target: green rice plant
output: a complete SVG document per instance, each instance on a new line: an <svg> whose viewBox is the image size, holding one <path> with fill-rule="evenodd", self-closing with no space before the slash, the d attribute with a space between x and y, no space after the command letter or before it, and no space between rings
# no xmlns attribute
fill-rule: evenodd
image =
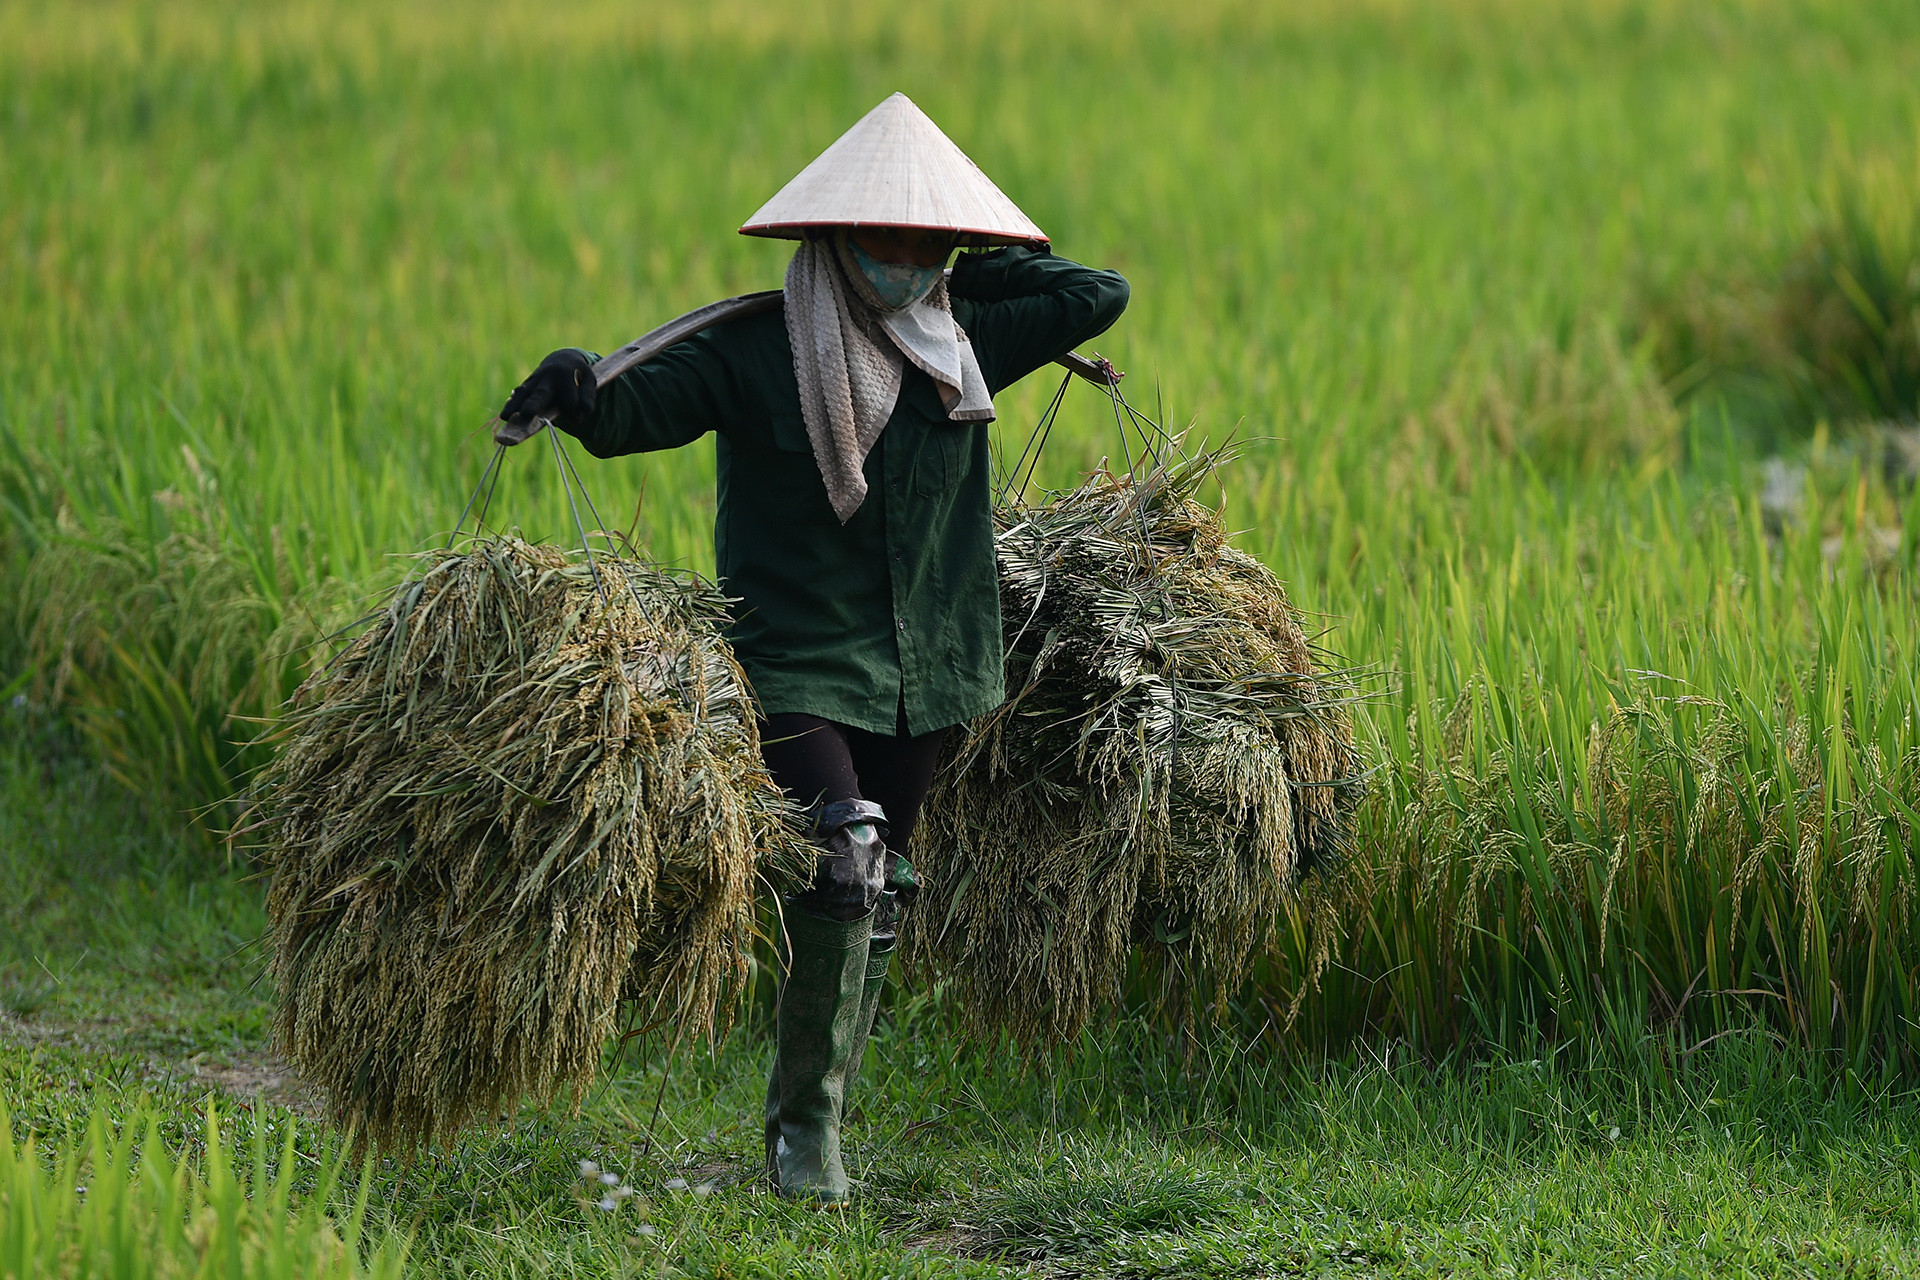
<svg viewBox="0 0 1920 1280"><path fill-rule="evenodd" d="M1464 599L1460 574L1444 597L1406 619L1401 688L1365 718L1387 768L1363 810L1356 858L1297 908L1268 983L1273 1014L1315 1043L1338 1043L1358 1034L1405 1037L1428 1053L1484 1040L1518 1047L1542 1036L1583 1045L1692 1047L1735 1029L1761 1027L1845 1071L1913 1070L1910 971L1920 951L1913 913L1920 764L1914 574L1900 570L1877 585L1856 530L1842 534L1836 559L1818 520L1775 541L1749 499L1695 539L1621 545L1627 529L1589 531L1588 596L1541 609L1538 574L1563 571L1557 548L1512 558L1501 576L1474 575L1482 597ZM1652 523L1686 515L1667 496L1644 509ZM1788 656L1775 648L1788 635L1803 646ZM1329 964L1312 955L1331 936Z"/></svg>
<svg viewBox="0 0 1920 1280"><path fill-rule="evenodd" d="M262 544L234 517L214 476L185 448L190 486L156 492L144 524L114 510L91 509L63 493L46 516L20 522L33 548L23 557L17 630L36 692L62 708L112 772L132 791L216 834L224 833L238 814L245 781L271 754L259 739L290 692L325 656L320 641L349 597L342 582L317 577L304 549L273 528ZM46 463L16 450L10 470L17 489L49 475Z"/></svg>
<svg viewBox="0 0 1920 1280"><path fill-rule="evenodd" d="M1819 423L1911 422L1920 417L1920 175L1885 164L1859 164L1833 173L1823 185L1811 223L1775 262L1751 262L1693 272L1648 307L1649 340L1679 392L1732 401L1742 416L1758 418L1763 432L1775 419L1801 433Z"/></svg>
<svg viewBox="0 0 1920 1280"><path fill-rule="evenodd" d="M164 1280L188 1276L216 1280L325 1280L401 1276L406 1249L395 1235L370 1241L363 1234L369 1187L363 1182L342 1215L329 1208L343 1188L342 1165L337 1156L305 1175L291 1127L278 1150L268 1148L264 1125L253 1124L250 1159L236 1166L216 1107L207 1106L203 1153L198 1161L169 1153L156 1119L132 1117L116 1131L96 1112L82 1137L45 1154L32 1134L18 1142L8 1110L0 1103L0 1276Z"/></svg>
<svg viewBox="0 0 1920 1280"><path fill-rule="evenodd" d="M1784 270L1778 312L1783 338L1796 361L1788 371L1812 411L1844 420L1920 418L1920 192L1893 211L1875 210L1854 190L1842 190L1827 218Z"/></svg>
<svg viewBox="0 0 1920 1280"><path fill-rule="evenodd" d="M974 0L911 10L855 2L830 22L804 4L578 4L564 25L526 4L384 7L348 0L246 8L193 0L171 5L0 6L0 564L9 612L0 689L53 688L69 638L40 615L82 622L66 690L102 752L164 809L229 796L261 757L252 732L300 672L268 646L308 600L324 635L333 607L398 579L392 556L441 545L491 446L477 429L538 355L560 343L605 350L696 304L778 283L785 251L730 230L873 102L903 87L1076 258L1124 270L1136 301L1098 348L1207 438L1240 442L1219 521L1379 694L1355 718L1356 750L1380 771L1349 869L1286 910L1264 976L1240 996L1252 1030L1290 1048L1405 1036L1426 1051L1540 1035L1690 1048L1731 1028L1787 1038L1842 1068L1906 1070L1910 878L1920 499L1830 451L1786 528L1761 511L1750 442L1808 411L1755 397L1688 395L1715 324L1773 325L1783 266L1818 233L1895 335L1911 199L1920 9L1905 1L1717 0L1253 4ZM705 444L594 469L598 506L656 561L710 571L714 454ZM1035 483L1067 492L1119 450L1109 403L1076 391L1064 404ZM1838 384L1898 389L1896 355L1829 269ZM494 502L535 540L573 533L557 474L514 461ZM1673 356L1666 312L1648 324L1647 283L1700 293L1699 353ZM1053 389L1033 381L996 396L1004 451L1014 453ZM1834 215L1855 190L1884 271Z"/></svg>
<svg viewBox="0 0 1920 1280"><path fill-rule="evenodd" d="M1541 333L1523 344L1503 343L1483 358L1463 360L1431 405L1408 417L1400 429L1398 467L1421 466L1426 480L1466 491L1468 469L1521 462L1548 472L1592 475L1612 467L1657 468L1680 460L1684 422L1655 365L1655 344L1646 337L1628 345L1606 316L1582 317L1567 334Z"/></svg>

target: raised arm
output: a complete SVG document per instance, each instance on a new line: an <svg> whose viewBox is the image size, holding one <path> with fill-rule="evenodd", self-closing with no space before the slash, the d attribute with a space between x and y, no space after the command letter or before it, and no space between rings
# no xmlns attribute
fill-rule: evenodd
<svg viewBox="0 0 1920 1280"><path fill-rule="evenodd" d="M952 298L969 305L955 310L971 340L991 391L998 391L1109 328L1125 309L1130 295L1127 280L1116 272L1087 267L1044 251L1017 246L983 254L961 254L948 285Z"/></svg>
<svg viewBox="0 0 1920 1280"><path fill-rule="evenodd" d="M603 458L682 446L739 418L743 391L724 349L711 328L671 347L594 391L591 371L594 355L574 348L553 352L507 402L500 416L550 414L554 424L579 439L592 455Z"/></svg>
<svg viewBox="0 0 1920 1280"><path fill-rule="evenodd" d="M594 455L601 458L681 446L742 419L747 397L721 335L725 329L708 329L631 369L599 390L592 414L576 424L563 424Z"/></svg>

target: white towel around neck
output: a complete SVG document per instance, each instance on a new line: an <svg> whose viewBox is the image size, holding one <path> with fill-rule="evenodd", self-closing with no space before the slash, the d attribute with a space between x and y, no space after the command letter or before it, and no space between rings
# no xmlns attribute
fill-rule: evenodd
<svg viewBox="0 0 1920 1280"><path fill-rule="evenodd" d="M968 336L953 318L944 277L916 302L895 311L883 311L868 281L852 260L842 230L829 239L802 241L787 271L784 309L802 411L814 456L835 513L844 525L860 509L867 492L863 464L896 405L905 362L909 361L934 381L949 422L992 421L993 403Z"/></svg>

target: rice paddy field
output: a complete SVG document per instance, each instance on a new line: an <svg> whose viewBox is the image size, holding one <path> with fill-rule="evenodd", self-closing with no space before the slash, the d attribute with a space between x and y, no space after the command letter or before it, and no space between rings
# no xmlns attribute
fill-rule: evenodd
<svg viewBox="0 0 1920 1280"><path fill-rule="evenodd" d="M175 1251L218 1276L408 1270L449 1275L1913 1274L1920 1257L1920 486L1920 7L1891 0L1519 0L848 4L46 4L0 4L0 688L5 690L0 929L0 1274L81 1274L111 1219L32 1171L95 1167L127 1184L127 1214L201 1215L242 1186L291 1225L249 1216L128 1252L164 1276ZM413 1163L352 1168L269 1058L262 895L242 852L222 845L279 707L340 625L451 529L492 450L482 425L549 348L609 349L697 304L779 283L788 250L732 229L852 121L893 90L906 90L1074 258L1126 273L1133 304L1095 348L1122 368L1133 404L1239 456L1207 497L1287 587L1365 694L1354 723L1371 779L1355 854L1286 909L1278 943L1214 1023L1120 1016L1042 1061L961 1038L942 989L897 988L852 1153L864 1207L828 1220L783 1208L752 1180L763 1010L716 1051L632 1050L578 1114L539 1112ZM663 563L711 570L711 442L582 468L599 509ZM549 453L510 454L489 521L562 544L574 527ZM1062 490L1121 451L1105 398L1072 386L1037 475ZM1015 457L1058 384L1045 371L998 398L1001 447ZM636 1192L604 1212L582 1158ZM141 1183L148 1122L170 1155Z"/></svg>

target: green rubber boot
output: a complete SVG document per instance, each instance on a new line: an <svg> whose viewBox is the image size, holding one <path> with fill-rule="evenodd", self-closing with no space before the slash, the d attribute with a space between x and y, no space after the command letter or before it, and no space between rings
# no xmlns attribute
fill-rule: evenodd
<svg viewBox="0 0 1920 1280"><path fill-rule="evenodd" d="M879 1004L893 954L897 945L897 936L889 934L871 938L868 951L863 994L855 1038L848 1064L842 1102L842 1121L851 1108L853 1091L872 1029L875 1023Z"/></svg>
<svg viewBox="0 0 1920 1280"><path fill-rule="evenodd" d="M850 1190L841 1155L841 1119L850 1063L866 1035L860 1021L864 1006L872 916L844 924L792 909L785 918L790 951L776 1019L776 1055L769 1079L765 1119L768 1169L776 1190L785 1197L832 1205L845 1204Z"/></svg>

